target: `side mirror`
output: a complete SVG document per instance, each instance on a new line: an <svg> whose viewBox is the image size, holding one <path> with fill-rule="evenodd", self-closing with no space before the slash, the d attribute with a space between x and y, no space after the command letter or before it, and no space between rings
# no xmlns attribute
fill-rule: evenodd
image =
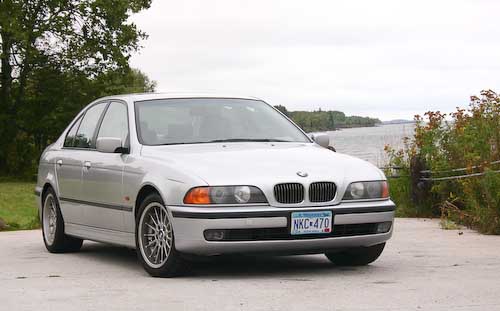
<svg viewBox="0 0 500 311"><path fill-rule="evenodd" d="M330 139L329 135L323 134L316 134L312 136L312 139L319 145L325 148L329 147Z"/></svg>
<svg viewBox="0 0 500 311"><path fill-rule="evenodd" d="M127 148L123 148L122 144L122 140L120 138L110 137L102 137L97 139L96 143L96 147L97 151L105 153L125 153L126 149Z"/></svg>

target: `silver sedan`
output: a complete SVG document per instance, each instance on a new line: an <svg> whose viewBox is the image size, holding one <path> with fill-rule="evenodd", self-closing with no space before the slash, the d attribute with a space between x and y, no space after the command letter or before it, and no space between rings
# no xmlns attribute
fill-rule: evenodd
<svg viewBox="0 0 500 311"><path fill-rule="evenodd" d="M389 198L386 178L380 170L367 162L327 149L329 138L325 135L309 136L283 114L263 101L252 97L187 94L132 94L102 98L88 105L73 120L58 139L44 151L40 160L36 190L40 211L45 247L51 252L79 251L85 239L135 248L142 264L148 273L154 276L173 276L183 272L188 258L197 255L207 256L231 253L324 254L336 265L366 265L377 259L382 252L386 241L391 237L395 206Z"/></svg>

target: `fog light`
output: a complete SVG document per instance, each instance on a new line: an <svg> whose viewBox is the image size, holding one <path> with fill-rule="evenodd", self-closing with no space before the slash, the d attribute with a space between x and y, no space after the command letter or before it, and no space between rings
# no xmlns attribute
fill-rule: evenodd
<svg viewBox="0 0 500 311"><path fill-rule="evenodd" d="M392 222L382 222L377 225L377 233L386 233L390 231L392 224Z"/></svg>
<svg viewBox="0 0 500 311"><path fill-rule="evenodd" d="M224 235L224 230L216 230L210 229L212 230L207 230L204 232L204 236L207 241L220 241L224 239L225 233Z"/></svg>

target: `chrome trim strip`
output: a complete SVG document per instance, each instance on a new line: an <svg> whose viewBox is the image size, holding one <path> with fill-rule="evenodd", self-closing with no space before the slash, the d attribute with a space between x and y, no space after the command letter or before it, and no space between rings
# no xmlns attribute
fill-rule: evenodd
<svg viewBox="0 0 500 311"><path fill-rule="evenodd" d="M266 211L244 212L202 212L198 213L194 212L172 211L173 218L209 219L239 218L281 217L288 217L292 211ZM368 207L348 208L326 209L327 210L332 211L333 215L354 214L370 213L389 212L395 211L395 205L390 206Z"/></svg>
<svg viewBox="0 0 500 311"><path fill-rule="evenodd" d="M173 204L172 204L168 206L187 207L206 208L223 207L236 207L234 206L241 207L270 207L269 203L251 203L231 204L219 204L213 203L215 204L181 204L183 205Z"/></svg>
<svg viewBox="0 0 500 311"><path fill-rule="evenodd" d="M119 205L113 205L101 203L92 202L74 199L62 197L60 197L59 200L77 204L88 205L104 208L118 210L120 210L128 212L132 212L133 208L133 207L129 206Z"/></svg>
<svg viewBox="0 0 500 311"><path fill-rule="evenodd" d="M334 225L344 225L364 223L378 223L390 221L393 221L395 212L391 211L389 212L368 213L356 214L345 214L336 216L334 220Z"/></svg>
<svg viewBox="0 0 500 311"><path fill-rule="evenodd" d="M353 199L351 200L347 199L342 199L340 203L348 203L365 202L371 202L386 201L390 200L390 197L386 198L379 198L361 199Z"/></svg>

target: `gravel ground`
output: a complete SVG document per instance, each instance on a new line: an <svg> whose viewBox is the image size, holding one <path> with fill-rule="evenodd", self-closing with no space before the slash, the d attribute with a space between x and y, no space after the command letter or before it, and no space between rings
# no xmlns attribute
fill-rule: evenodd
<svg viewBox="0 0 500 311"><path fill-rule="evenodd" d="M379 260L370 266L351 268L334 267L323 255L279 257L230 257L213 259L194 264L189 276L172 279L150 278L139 265L134 251L118 247L89 242L85 242L81 252L72 254L50 254L44 249L40 230L0 233L0 310L197 310L403 310L500 310L500 236L484 236L468 230L441 231L437 220L397 219L393 236Z"/></svg>

